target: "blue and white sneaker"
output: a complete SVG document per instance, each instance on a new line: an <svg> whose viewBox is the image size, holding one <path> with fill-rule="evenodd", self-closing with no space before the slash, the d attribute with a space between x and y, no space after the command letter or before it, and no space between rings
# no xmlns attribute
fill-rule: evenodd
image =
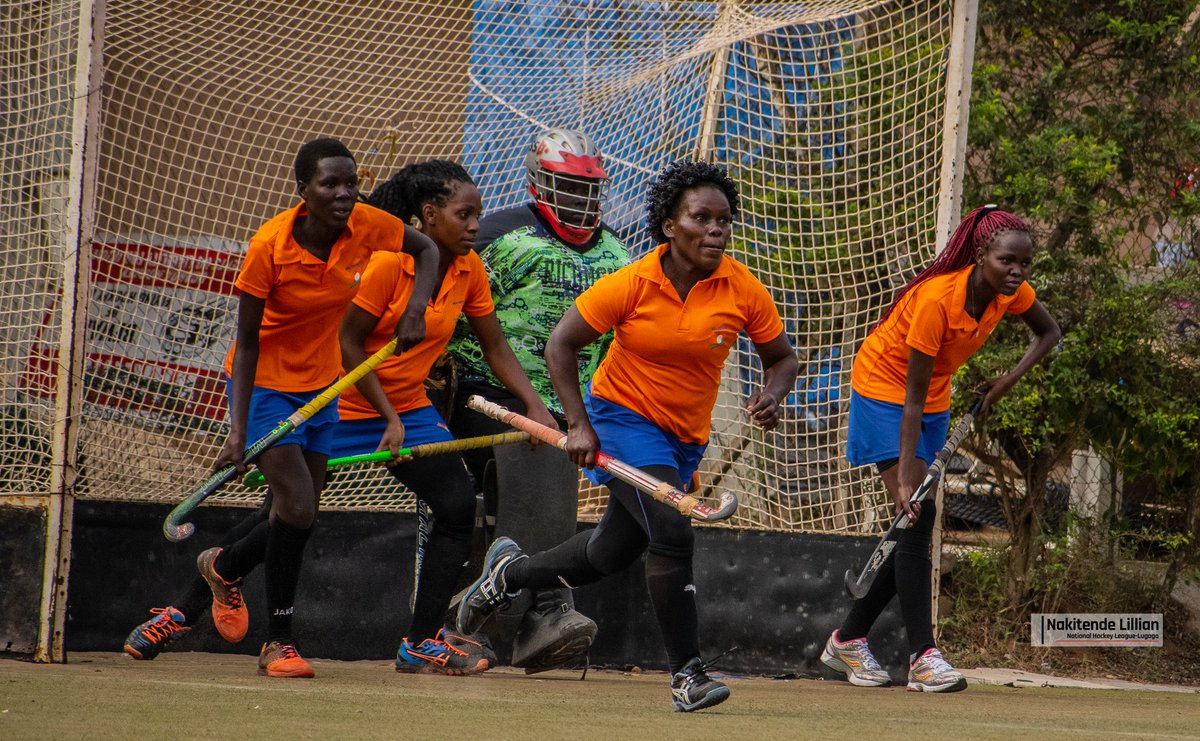
<svg viewBox="0 0 1200 741"><path fill-rule="evenodd" d="M475 674L485 671L490 667L487 659L452 646L439 638L426 639L414 647L405 637L398 651L395 665L397 672L408 673L429 672L455 676Z"/></svg>
<svg viewBox="0 0 1200 741"><path fill-rule="evenodd" d="M466 591L458 609L457 618L457 628L460 633L470 635L478 633L495 613L499 609L510 602L518 593L509 593L505 583L504 572L509 565L527 557L515 542L505 536L494 541L487 551L481 575Z"/></svg>

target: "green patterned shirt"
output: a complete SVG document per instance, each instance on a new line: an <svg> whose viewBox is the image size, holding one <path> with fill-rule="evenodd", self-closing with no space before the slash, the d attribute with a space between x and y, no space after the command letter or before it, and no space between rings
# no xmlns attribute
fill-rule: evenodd
<svg viewBox="0 0 1200 741"><path fill-rule="evenodd" d="M554 237L529 208L524 206L495 214L486 220L480 236L495 232L487 229L489 219L506 226L519 224L481 247L477 240L477 250L487 268L498 320L517 358L539 396L552 412L561 414L562 410L545 367L544 352L550 333L578 296L602 276L626 265L629 261L628 250L611 231L603 227L600 237L584 253L572 249ZM466 380L480 381L503 388L486 362L479 342L465 320L461 318L448 347L458 363L461 376ZM611 338L608 334L603 339L582 349L579 354L579 374L581 386L586 386L595 372Z"/></svg>

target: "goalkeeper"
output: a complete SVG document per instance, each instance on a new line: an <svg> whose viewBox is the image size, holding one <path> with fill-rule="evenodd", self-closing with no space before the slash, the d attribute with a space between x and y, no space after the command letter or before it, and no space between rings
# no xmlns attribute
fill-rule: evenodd
<svg viewBox="0 0 1200 741"><path fill-rule="evenodd" d="M585 133L556 127L536 136L524 161L531 202L483 218L475 247L488 269L496 312L519 362L546 406L561 420L562 409L546 370L543 353L551 331L581 293L602 276L628 263L628 249L601 220L601 209L609 182L598 147ZM566 456L549 447L506 446L465 452L464 457L477 485L496 512L495 535L507 535L535 550L548 548L576 533L579 471ZM524 414L524 405L508 392L488 367L477 339L461 320L442 366L435 371L430 390L457 438L503 432L508 426L466 408L465 401L475 393ZM523 613L513 641L512 664L531 673L567 664L585 654L596 634L596 623L574 610L569 588L539 590ZM580 351L579 374L582 385L589 382L601 359L606 342Z"/></svg>

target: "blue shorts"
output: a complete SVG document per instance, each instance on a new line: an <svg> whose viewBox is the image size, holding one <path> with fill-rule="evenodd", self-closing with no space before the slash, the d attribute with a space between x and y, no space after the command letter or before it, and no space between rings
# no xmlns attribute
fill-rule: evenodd
<svg viewBox="0 0 1200 741"><path fill-rule="evenodd" d="M678 470L682 481L689 484L706 450L706 444L684 443L672 434L663 430L646 418L620 405L592 395L589 387L584 399L589 419L601 442L601 450L616 459L638 468L655 465L669 466ZM584 469L585 476L595 484L604 484L613 479L612 475L600 469Z"/></svg>
<svg viewBox="0 0 1200 741"><path fill-rule="evenodd" d="M378 447L387 423L381 416L363 419L343 420L336 427L331 458L373 453ZM432 406L425 406L398 414L399 418L405 429L404 448L427 443L449 441L454 439L440 415Z"/></svg>
<svg viewBox="0 0 1200 741"><path fill-rule="evenodd" d="M846 457L851 464L857 466L878 463L899 458L900 427L903 405L871 399L851 390ZM947 411L923 414L916 453L917 457L930 465L946 442L951 414Z"/></svg>
<svg viewBox="0 0 1200 741"><path fill-rule="evenodd" d="M322 393L325 389L302 392L283 392L263 387L254 386L252 390L247 418L247 445L251 444L269 434L297 410ZM339 423L336 400L330 402L292 432L277 442L275 446L291 444L299 445L302 450L319 454L329 455L332 444L334 427ZM231 398L231 380L227 375L227 398Z"/></svg>

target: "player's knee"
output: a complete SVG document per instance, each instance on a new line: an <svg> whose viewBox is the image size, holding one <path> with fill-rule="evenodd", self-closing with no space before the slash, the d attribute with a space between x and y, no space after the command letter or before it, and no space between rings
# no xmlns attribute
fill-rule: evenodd
<svg viewBox="0 0 1200 741"><path fill-rule="evenodd" d="M690 558L694 551L695 532L684 518L677 518L666 525L655 528L648 548L650 552L659 555L676 558Z"/></svg>

